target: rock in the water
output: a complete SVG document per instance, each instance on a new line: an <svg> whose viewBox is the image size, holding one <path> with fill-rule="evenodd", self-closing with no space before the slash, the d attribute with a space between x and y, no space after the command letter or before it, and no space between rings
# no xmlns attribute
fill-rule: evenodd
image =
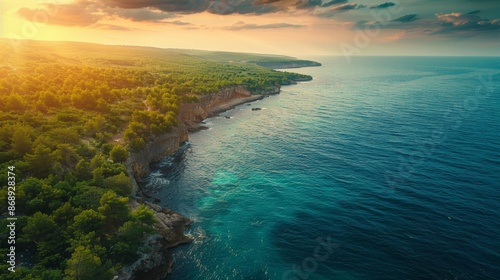
<svg viewBox="0 0 500 280"><path fill-rule="evenodd" d="M188 126L188 131L191 132L195 132L209 129L210 128L204 125L196 124L193 125L189 127Z"/></svg>
<svg viewBox="0 0 500 280"><path fill-rule="evenodd" d="M252 108L252 111L255 111L262 110L262 108L255 107L257 108Z"/></svg>

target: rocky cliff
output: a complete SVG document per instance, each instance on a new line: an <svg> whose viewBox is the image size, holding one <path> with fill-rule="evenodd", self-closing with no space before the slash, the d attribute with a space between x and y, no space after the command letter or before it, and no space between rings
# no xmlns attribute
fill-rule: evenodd
<svg viewBox="0 0 500 280"><path fill-rule="evenodd" d="M177 151L184 142L188 140L188 132L199 129L199 122L220 112L230 109L239 104L263 98L265 95L253 95L242 86L234 86L223 89L216 94L205 95L200 97L199 102L183 104L179 107L178 121L179 125L170 132L162 135L151 141L140 151L130 156L126 163L129 175L132 175L136 181L140 182L140 178L149 174L150 170L149 165L154 162L158 161L165 156L170 155ZM279 93L280 87L278 86L269 89L266 93L270 94ZM135 183L133 195L137 195L139 185Z"/></svg>
<svg viewBox="0 0 500 280"><path fill-rule="evenodd" d="M177 213L170 210L149 202L132 199L129 204L131 209L136 209L142 203L154 211L154 216L157 221L154 227L158 233L149 236L145 241L145 246L149 252L141 254L139 259L130 265L124 267L116 274L115 279L126 279L130 280L149 279L163 279L171 270L174 260L168 249L183 243L190 243L192 240L184 234L185 229L192 221L185 217Z"/></svg>
<svg viewBox="0 0 500 280"><path fill-rule="evenodd" d="M134 263L121 269L116 275L115 279L162 279L169 272L174 261L168 249L182 243L191 242L190 238L184 235L185 227L192 223L189 219L170 210L144 200L141 196L149 199L149 195L142 190L140 184L140 178L150 173L150 164L176 152L187 139L189 131L198 130L200 126L199 122L218 113L228 110L240 104L264 98L267 94L275 94L280 92L280 86L271 87L261 92L257 95L253 95L242 86L234 86L223 89L216 94L200 96L199 102L183 104L179 107L178 121L179 125L170 132L164 134L151 141L140 151L130 156L126 163L128 175L132 178L133 191L129 206L134 210L141 202L154 211L157 222L155 226L159 233L149 237L145 242L147 247L152 248L149 253L145 253Z"/></svg>

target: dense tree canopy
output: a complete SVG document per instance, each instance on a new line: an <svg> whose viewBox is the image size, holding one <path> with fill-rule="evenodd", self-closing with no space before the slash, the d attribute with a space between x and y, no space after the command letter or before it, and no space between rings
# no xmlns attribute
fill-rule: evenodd
<svg viewBox="0 0 500 280"><path fill-rule="evenodd" d="M271 70L245 61L264 61L271 59L254 55L195 51L164 50L152 48L116 47L74 43L23 42L13 52L8 41L0 40L0 170L0 182L7 182L7 168L15 165L16 183L17 247L25 256L15 273L4 275L1 279L111 279L114 271L133 261L142 247L143 234L151 233L154 222L153 212L143 205L132 212L128 205L128 197L131 192L131 183L124 164L129 154L141 149L148 141L178 125L177 115L182 102L198 102L200 95L213 94L229 86L242 85L251 91L260 91L308 77L302 75ZM5 219L0 219L0 254L6 255L8 230ZM4 186L0 190L0 200L7 201L8 190ZM7 207L0 207L0 215L6 215ZM7 272L6 263L1 263L0 269Z"/></svg>

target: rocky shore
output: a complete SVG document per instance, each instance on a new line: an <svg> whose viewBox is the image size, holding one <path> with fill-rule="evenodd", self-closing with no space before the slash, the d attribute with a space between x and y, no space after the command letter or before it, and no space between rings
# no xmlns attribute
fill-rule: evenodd
<svg viewBox="0 0 500 280"><path fill-rule="evenodd" d="M129 175L134 177L138 183L141 177L146 176L150 173L150 164L158 161L165 156L171 155L177 151L184 142L188 140L188 132L195 130L199 130L200 122L207 118L214 116L221 112L231 109L238 105L264 98L266 95L279 93L280 86L273 87L264 93L256 95L251 93L242 86L233 86L221 90L216 94L204 95L199 98L199 102L182 104L179 109L178 120L179 125L170 132L162 135L151 141L140 151L130 156L126 163ZM141 191L137 183L132 195L138 195L137 191Z"/></svg>
<svg viewBox="0 0 500 280"><path fill-rule="evenodd" d="M148 250L147 253L142 253L139 259L132 264L121 269L114 278L117 279L127 279L131 280L150 279L161 279L171 272L174 260L168 249L184 243L190 243L192 239L184 235L185 228L193 222L185 217L175 212L144 200L135 198L130 200L129 205L131 209L135 209L142 203L154 211L154 216L157 221L155 228L157 233L149 236L145 242L145 246Z"/></svg>
<svg viewBox="0 0 500 280"><path fill-rule="evenodd" d="M231 109L238 105L262 99L267 96L280 93L281 86L272 86L258 92L250 92L243 86L233 86L222 89L218 93L200 96L198 102L182 104L179 108L178 121L178 126L171 131L162 135L151 141L141 150L129 156L126 162L127 173L131 179L133 189L129 204L132 210L136 208L142 203L154 211L157 222L154 226L158 233L148 237L145 243L149 251L145 253L134 263L121 269L114 278L131 280L138 279L161 279L171 272L174 261L169 249L180 244L192 242L191 238L184 234L186 227L190 225L192 221L178 213L149 201L159 201L146 193L141 186L141 178L150 174L150 164L159 161L164 157L174 154L188 139L189 132L197 131L203 129L201 122L205 119ZM308 61L294 66L298 67L319 66L316 62L312 64ZM311 80L310 79L296 79L293 83Z"/></svg>
<svg viewBox="0 0 500 280"><path fill-rule="evenodd" d="M241 86L234 86L223 89L216 94L201 96L199 102L183 104L179 107L178 121L179 125L170 132L164 134L151 141L140 151L134 154L130 155L126 163L127 171L132 180L133 191L130 200L129 205L133 210L142 203L154 211L157 222L155 226L157 233L149 237L146 241L146 247L151 250L147 253L143 253L140 258L132 264L121 269L114 279L162 279L171 271L174 261L169 249L180 244L192 242L190 238L184 234L185 228L191 224L191 220L175 212L148 201L154 199L143 190L140 183L142 178L150 173L150 164L176 152L188 139L188 133L200 129L200 122L207 118L211 117L245 103L261 99L270 94L276 94L280 92L280 86L273 87L259 94L253 94Z"/></svg>

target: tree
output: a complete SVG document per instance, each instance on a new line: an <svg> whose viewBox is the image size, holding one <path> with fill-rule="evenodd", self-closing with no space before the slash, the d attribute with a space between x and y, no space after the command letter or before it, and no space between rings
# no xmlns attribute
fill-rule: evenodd
<svg viewBox="0 0 500 280"><path fill-rule="evenodd" d="M103 170L100 166L99 168L97 168L92 171L93 179L94 184L98 186L102 186L104 181Z"/></svg>
<svg viewBox="0 0 500 280"><path fill-rule="evenodd" d="M48 163L53 163L54 159L53 154L52 156L51 150L42 144L37 145L32 154L25 154L24 158L28 164L30 169L33 173L35 177L42 178L48 176L51 170L52 165Z"/></svg>
<svg viewBox="0 0 500 280"><path fill-rule="evenodd" d="M27 224L22 230L23 234L22 240L25 241L34 242L36 245L37 258L40 264L51 266L59 265L64 258L60 256L67 244L63 236L60 228L50 216L38 212L29 218Z"/></svg>
<svg viewBox="0 0 500 280"><path fill-rule="evenodd" d="M100 258L92 253L90 248L82 246L78 246L72 254L70 258L67 263L67 268L65 271L66 276L65 279L68 280L108 280L112 278L112 273L103 266Z"/></svg>
<svg viewBox="0 0 500 280"><path fill-rule="evenodd" d="M69 144L76 145L80 144L81 140L81 139L75 127L69 127L65 128L53 128L49 133L51 138L62 144L63 143Z"/></svg>
<svg viewBox="0 0 500 280"><path fill-rule="evenodd" d="M19 95L15 94L16 95L11 95L7 98L6 107L7 110L13 110L11 111L21 112L25 110L26 108L26 104Z"/></svg>
<svg viewBox="0 0 500 280"><path fill-rule="evenodd" d="M104 156L101 154L96 154L92 159L90 162L90 168L93 170L97 168L102 166L106 160Z"/></svg>
<svg viewBox="0 0 500 280"><path fill-rule="evenodd" d="M55 222L60 225L64 225L72 223L75 216L76 215L78 214L79 210L72 207L70 203L66 202L64 205L57 209L52 213L52 216Z"/></svg>
<svg viewBox="0 0 500 280"><path fill-rule="evenodd" d="M100 204L100 200L106 191L102 188L91 186L87 186L81 183L77 183L77 188L80 189L80 193L74 196L71 200L74 205L78 207L82 207L86 209L93 209L97 210Z"/></svg>
<svg viewBox="0 0 500 280"><path fill-rule="evenodd" d="M109 154L110 158L115 162L123 162L127 160L128 154L126 148L118 144L119 145L115 145Z"/></svg>
<svg viewBox="0 0 500 280"><path fill-rule="evenodd" d="M97 232L95 233L101 232L103 224L104 218L101 214L94 210L91 209L83 211L79 214L74 217L74 222L71 228L75 231L79 231L85 234L92 232Z"/></svg>
<svg viewBox="0 0 500 280"><path fill-rule="evenodd" d="M32 151L32 142L31 135L32 129L27 127L18 127L13 134L11 141L11 145L12 149L22 156Z"/></svg>
<svg viewBox="0 0 500 280"><path fill-rule="evenodd" d="M23 191L25 194L27 199L29 200L34 198L42 191L42 187L44 184L43 180L42 180L35 178L27 178L26 180L19 185L19 189Z"/></svg>
<svg viewBox="0 0 500 280"><path fill-rule="evenodd" d="M53 93L49 92L44 92L40 97L43 102L47 107L51 107L55 108L60 107L61 103Z"/></svg>
<svg viewBox="0 0 500 280"><path fill-rule="evenodd" d="M102 185L106 188L110 189L116 192L117 194L122 195L130 195L132 190L131 181L130 183L130 178L122 172L118 175L112 176L105 179Z"/></svg>
<svg viewBox="0 0 500 280"><path fill-rule="evenodd" d="M92 174L91 172L89 163L84 159L81 159L77 164L75 167L75 175L77 176L78 180L84 181L88 180L92 178Z"/></svg>
<svg viewBox="0 0 500 280"><path fill-rule="evenodd" d="M129 199L125 197L118 197L114 191L105 192L100 200L100 205L98 208L99 213L103 215L105 220L105 225L109 232L119 227L129 219L130 214L130 210L127 204Z"/></svg>
<svg viewBox="0 0 500 280"><path fill-rule="evenodd" d="M140 137L139 137L135 139L130 141L129 144L129 146L132 151L137 152L144 148L146 144L144 139Z"/></svg>
<svg viewBox="0 0 500 280"><path fill-rule="evenodd" d="M81 158L78 154L75 148L67 144L59 144L54 152L54 155L61 165L67 168L74 168L76 165L81 159Z"/></svg>
<svg viewBox="0 0 500 280"><path fill-rule="evenodd" d="M143 204L142 204L132 212L132 215L133 219L141 223L142 224L149 225L153 225L156 221L154 217L154 212Z"/></svg>
<svg viewBox="0 0 500 280"><path fill-rule="evenodd" d="M27 240L32 241L36 243L45 242L53 242L59 240L58 226L52 218L48 215L37 212L30 218L29 217L27 225L23 229L24 238Z"/></svg>

